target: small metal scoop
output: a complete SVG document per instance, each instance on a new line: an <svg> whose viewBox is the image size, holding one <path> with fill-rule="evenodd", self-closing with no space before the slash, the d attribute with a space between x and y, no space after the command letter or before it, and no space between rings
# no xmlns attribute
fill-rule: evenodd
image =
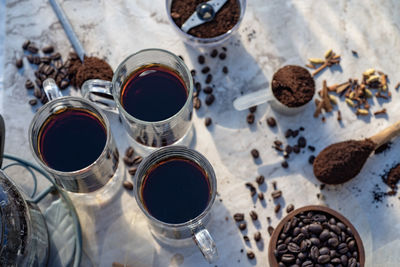
<svg viewBox="0 0 400 267"><path fill-rule="evenodd" d="M188 32L191 29L195 27L205 23L213 20L216 14L222 7L227 1L228 0L211 0L206 2L205 2L198 5L195 12L185 21L181 27L181 28L184 32Z"/></svg>

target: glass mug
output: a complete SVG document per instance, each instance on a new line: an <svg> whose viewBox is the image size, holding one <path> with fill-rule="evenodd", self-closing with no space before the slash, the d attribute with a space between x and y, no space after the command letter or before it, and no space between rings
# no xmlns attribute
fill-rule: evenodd
<svg viewBox="0 0 400 267"><path fill-rule="evenodd" d="M216 177L211 165L205 157L196 151L182 146L169 146L155 151L145 158L138 167L135 177L135 197L139 207L145 215L149 223L150 229L154 237L162 242L173 245L187 244L191 237L200 250L207 261L211 263L218 259L218 254L216 245L208 230L205 227L210 218L210 211L215 200L217 190L216 186ZM152 195L149 191L155 188L154 182L146 187L146 183L152 183L147 180L157 178L149 178L149 174L151 170L155 170L170 160L178 160L188 161L201 170L203 174L202 178L206 179L207 189L206 193L208 198L205 207L201 210L197 210L195 215L192 211L189 218L178 222L176 218L172 218L165 219L160 219L161 216L152 214L149 210L151 205L152 212L155 211L154 205L158 205L159 211L167 216L171 216L169 212L181 215L185 208L191 211L199 207L194 207L194 200L185 202L185 205L178 205L165 209L165 198L161 197L157 203L153 200L158 198L154 196L155 190ZM175 182L170 186L177 190L188 189L189 186L180 185L179 189L176 189ZM165 191L171 189L166 186L159 186L159 190ZM191 185L198 191L200 190L198 185ZM172 198L178 192L169 192ZM165 170L159 177L163 179L165 174ZM195 179L191 176L182 175L191 179ZM144 199L154 201L150 204ZM186 194L193 194L194 190L190 192L186 192ZM174 168L177 169L182 170L182 166ZM171 183L170 176L167 181ZM144 193L149 195L146 199ZM184 206L190 203L190 207ZM171 219L177 222L171 223Z"/></svg>
<svg viewBox="0 0 400 267"><path fill-rule="evenodd" d="M44 90L49 100L49 102L38 110L30 125L29 132L30 147L36 161L49 173L55 178L55 181L59 186L67 191L75 193L91 193L102 189L101 195L110 194L112 189L116 188L119 175L117 171L119 164L119 153L112 135L108 119L99 108L90 102L81 98L68 96L63 97L53 79L46 79L43 84ZM49 162L50 158L45 158L46 150L50 151L49 143L45 140L50 138L50 130L61 125L70 118L60 116L66 116L75 110L79 112L74 119L83 119L86 115L101 123L104 132L104 137L105 143L103 147L99 146L98 150L100 154L94 161L90 161L87 165L77 169L62 169L49 166ZM88 160L80 156L88 154L81 154L88 151L78 150L70 158L80 164L80 160ZM57 135L53 133L52 138L54 142L67 142ZM79 128L74 132L83 133L89 129ZM65 164L65 159L60 158L58 164ZM63 153L66 151L56 151L56 153ZM69 123L68 127L76 125ZM68 138L72 136L63 136L63 138ZM78 158L78 160L73 159L73 157ZM75 138L74 141L79 142Z"/></svg>
<svg viewBox="0 0 400 267"><path fill-rule="evenodd" d="M170 52L160 49L146 49L138 52L127 57L118 67L114 74L112 81L94 80L88 80L82 86L82 93L83 97L97 104L103 108L110 111L118 111L125 127L130 137L137 142L144 151L148 152L153 151L152 147L157 148L173 144L189 145L191 137L189 133L192 125L193 99L193 79L189 70L183 61L177 56ZM180 80L184 87L186 99L182 107L177 112L166 118L159 120L149 120L137 118L137 115L133 115L127 111L127 106L129 102L124 102L124 95L130 83L136 74L140 72L137 77L142 77L155 72L156 68L167 69ZM163 101L172 103L171 99L162 99L161 106L163 105ZM163 113L162 107L156 113ZM150 103L151 109L155 103Z"/></svg>

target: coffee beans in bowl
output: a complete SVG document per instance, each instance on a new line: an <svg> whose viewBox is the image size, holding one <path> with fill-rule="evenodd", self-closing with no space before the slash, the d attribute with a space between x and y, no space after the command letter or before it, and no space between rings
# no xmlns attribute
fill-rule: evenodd
<svg viewBox="0 0 400 267"><path fill-rule="evenodd" d="M268 252L269 261L271 266L355 266L364 266L365 262L365 253L361 238L354 227L344 216L329 208L322 206L305 206L289 213L278 225L271 236Z"/></svg>
<svg viewBox="0 0 400 267"><path fill-rule="evenodd" d="M308 103L312 100L315 92L315 82L308 70L300 66L292 65L288 65L279 69L273 76L271 84L271 89L276 101L271 102L273 108L287 114L296 114Z"/></svg>
<svg viewBox="0 0 400 267"><path fill-rule="evenodd" d="M211 10L204 8L204 4L208 5L206 0L166 0L166 6L169 19L174 28L182 38L190 43L206 45L214 45L222 43L230 37L233 33L237 31L244 14L246 4L246 0L227 0L219 10L215 12L210 5ZM202 16L206 22L190 28L186 32L183 26L193 14L197 14L199 17ZM203 12L209 12L206 17Z"/></svg>

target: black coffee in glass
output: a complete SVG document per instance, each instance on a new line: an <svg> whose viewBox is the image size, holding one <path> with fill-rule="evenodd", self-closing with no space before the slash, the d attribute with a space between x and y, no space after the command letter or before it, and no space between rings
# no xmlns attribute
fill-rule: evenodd
<svg viewBox="0 0 400 267"><path fill-rule="evenodd" d="M105 125L95 114L87 110L76 108L68 108L49 117L40 129L38 140L39 154L43 161L50 167L58 171L67 172L76 171L84 168L96 161L101 154L106 144L107 136Z"/></svg>
<svg viewBox="0 0 400 267"><path fill-rule="evenodd" d="M208 177L204 170L196 163L187 159L177 157L173 157L160 162L148 170L142 184L141 191L142 200L145 207L151 215L160 221L167 223L174 224L184 223L195 218L205 210L211 198L211 191Z"/></svg>
<svg viewBox="0 0 400 267"><path fill-rule="evenodd" d="M122 87L121 94L121 103L124 109L133 117L143 121L152 122L161 121L171 117L180 111L186 102L188 95L188 91L182 78L174 71L167 66L159 65L150 65L142 67L131 74L126 80Z"/></svg>

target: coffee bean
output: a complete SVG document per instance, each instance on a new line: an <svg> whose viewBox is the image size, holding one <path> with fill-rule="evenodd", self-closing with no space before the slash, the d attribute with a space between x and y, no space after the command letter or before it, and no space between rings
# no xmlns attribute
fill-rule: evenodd
<svg viewBox="0 0 400 267"><path fill-rule="evenodd" d="M37 104L37 100L35 99L30 99L28 103L32 106L33 106Z"/></svg>
<svg viewBox="0 0 400 267"><path fill-rule="evenodd" d="M134 151L133 147L129 146L125 151L125 156L129 158L133 156L134 152Z"/></svg>
<svg viewBox="0 0 400 267"><path fill-rule="evenodd" d="M273 127L277 126L276 125L276 121L275 118L271 117L268 117L266 121L268 125L268 126Z"/></svg>
<svg viewBox="0 0 400 267"><path fill-rule="evenodd" d="M322 256L319 256L317 261L319 262L317 263L323 264L327 263L331 260L329 255L321 255Z"/></svg>
<svg viewBox="0 0 400 267"><path fill-rule="evenodd" d="M61 54L58 52L57 52L53 54L52 53L51 58L54 60L56 60L61 58Z"/></svg>
<svg viewBox="0 0 400 267"><path fill-rule="evenodd" d="M297 154L300 153L300 147L298 145L294 145L293 148L293 152Z"/></svg>
<svg viewBox="0 0 400 267"><path fill-rule="evenodd" d="M202 68L201 72L204 74L208 73L210 70L211 69L207 66L203 67L205 68Z"/></svg>
<svg viewBox="0 0 400 267"><path fill-rule="evenodd" d="M293 253L299 253L300 251L300 247L295 243L292 242L288 244L288 250Z"/></svg>
<svg viewBox="0 0 400 267"><path fill-rule="evenodd" d="M260 175L256 178L256 182L258 185L262 185L264 183L265 179L266 178L262 175Z"/></svg>
<svg viewBox="0 0 400 267"><path fill-rule="evenodd" d="M135 175L137 171L137 167L132 167L128 169L129 174L133 176Z"/></svg>
<svg viewBox="0 0 400 267"><path fill-rule="evenodd" d="M28 79L25 84L26 89L33 89L34 87L34 86L33 82L29 79Z"/></svg>
<svg viewBox="0 0 400 267"><path fill-rule="evenodd" d="M44 53L48 54L53 52L54 51L54 47L50 45L49 46L45 46L42 50Z"/></svg>
<svg viewBox="0 0 400 267"><path fill-rule="evenodd" d="M276 190L271 193L272 198L277 199L281 197L282 195L282 191L280 190Z"/></svg>
<svg viewBox="0 0 400 267"><path fill-rule="evenodd" d="M251 211L249 214L252 220L254 221L258 219L258 216L256 212L255 211Z"/></svg>
<svg viewBox="0 0 400 267"><path fill-rule="evenodd" d="M132 183L128 181L124 181L123 184L124 188L130 191L134 190L133 189L133 184Z"/></svg>
<svg viewBox="0 0 400 267"><path fill-rule="evenodd" d="M27 48L27 50L33 54L37 54L39 50L34 44L30 43Z"/></svg>
<svg viewBox="0 0 400 267"><path fill-rule="evenodd" d="M332 247L333 248L337 247L339 243L339 240L337 238L333 237L333 238L328 239L328 245Z"/></svg>
<svg viewBox="0 0 400 267"><path fill-rule="evenodd" d="M319 236L319 238L321 241L325 241L329 239L331 236L328 230L326 229L324 229Z"/></svg>
<svg viewBox="0 0 400 267"><path fill-rule="evenodd" d="M212 123L212 119L210 117L206 117L205 120L205 126L207 127L211 125Z"/></svg>
<svg viewBox="0 0 400 267"><path fill-rule="evenodd" d="M289 204L286 209L286 212L289 213L294 210L294 205L293 204Z"/></svg>
<svg viewBox="0 0 400 267"><path fill-rule="evenodd" d="M69 85L69 82L65 80L63 80L62 82L61 80L60 89L62 90L66 89Z"/></svg>
<svg viewBox="0 0 400 267"><path fill-rule="evenodd" d="M193 98L195 98L199 96L199 91L194 91L193 94Z"/></svg>
<svg viewBox="0 0 400 267"><path fill-rule="evenodd" d="M299 132L299 130L296 130L292 132L292 137L294 138L298 136Z"/></svg>
<svg viewBox="0 0 400 267"><path fill-rule="evenodd" d="M258 195L258 199L261 201L265 200L264 199L264 194L261 192L259 192Z"/></svg>
<svg viewBox="0 0 400 267"><path fill-rule="evenodd" d="M218 55L218 51L215 49L214 48L210 54L211 57L214 58Z"/></svg>
<svg viewBox="0 0 400 267"><path fill-rule="evenodd" d="M129 166L132 166L133 164L133 159L125 156L123 159L124 163Z"/></svg>
<svg viewBox="0 0 400 267"><path fill-rule="evenodd" d="M297 141L299 147L302 148L304 148L306 145L306 140L302 135L300 138L299 136L298 143Z"/></svg>
<svg viewBox="0 0 400 267"><path fill-rule="evenodd" d="M228 67L224 66L222 70L224 74L227 74L228 72Z"/></svg>
<svg viewBox="0 0 400 267"><path fill-rule="evenodd" d="M285 149L285 151L289 154L293 151L293 147L289 145L287 145Z"/></svg>
<svg viewBox="0 0 400 267"><path fill-rule="evenodd" d="M341 264L341 262L340 258L333 258L332 260L331 258L331 263L335 265Z"/></svg>
<svg viewBox="0 0 400 267"><path fill-rule="evenodd" d="M51 58L47 56L44 56L40 58L40 62L47 64L50 64L51 60Z"/></svg>
<svg viewBox="0 0 400 267"><path fill-rule="evenodd" d="M248 259L254 259L255 258L255 254L251 251L248 251L247 254Z"/></svg>
<svg viewBox="0 0 400 267"><path fill-rule="evenodd" d="M327 221L327 219L325 215L321 214L316 214L312 216L312 219L316 222L320 222L322 223Z"/></svg>
<svg viewBox="0 0 400 267"><path fill-rule="evenodd" d="M354 251L356 249L356 245L354 240L350 241L348 244L348 248L351 250L349 251Z"/></svg>
<svg viewBox="0 0 400 267"><path fill-rule="evenodd" d="M309 231L314 234L319 235L323 230L322 226L320 224L314 223L312 224L310 224L308 228Z"/></svg>
<svg viewBox="0 0 400 267"><path fill-rule="evenodd" d="M56 60L54 63L55 68L57 69L61 69L63 66L62 62L60 60Z"/></svg>
<svg viewBox="0 0 400 267"><path fill-rule="evenodd" d="M193 68L190 72L192 76L195 76L196 74L196 70L194 69Z"/></svg>
<svg viewBox="0 0 400 267"><path fill-rule="evenodd" d="M339 227L338 226L334 224L335 225L330 225L330 229L335 233L338 235L340 235L341 231Z"/></svg>
<svg viewBox="0 0 400 267"><path fill-rule="evenodd" d="M201 91L202 87L201 88L201 83L197 82L195 84L196 91L199 91L197 92Z"/></svg>
<svg viewBox="0 0 400 267"><path fill-rule="evenodd" d="M204 64L205 62L205 57L203 55L199 55L198 58L198 63L200 64Z"/></svg>
<svg viewBox="0 0 400 267"><path fill-rule="evenodd" d="M143 158L140 156L135 156L133 160L133 164L138 164L142 162Z"/></svg>
<svg viewBox="0 0 400 267"><path fill-rule="evenodd" d="M319 249L319 254L322 255L328 255L330 252L329 248L325 247L323 247Z"/></svg>
<svg viewBox="0 0 400 267"><path fill-rule="evenodd" d="M27 58L29 63L33 64L34 63L34 59L32 55L28 55Z"/></svg>
<svg viewBox="0 0 400 267"><path fill-rule="evenodd" d="M39 56L33 56L33 64L38 65L41 63L41 60Z"/></svg>
<svg viewBox="0 0 400 267"><path fill-rule="evenodd" d="M255 117L253 113L249 113L246 118L248 124L253 124L255 119Z"/></svg>
<svg viewBox="0 0 400 267"><path fill-rule="evenodd" d="M255 159L259 158L259 151L256 149L252 149L251 152L252 157Z"/></svg>
<svg viewBox="0 0 400 267"><path fill-rule="evenodd" d="M216 97L212 94L210 94L206 96L205 103L208 107L209 106L214 102L215 98Z"/></svg>
<svg viewBox="0 0 400 267"><path fill-rule="evenodd" d="M341 254L346 254L348 251L348 247L346 243L340 243L337 247L337 251Z"/></svg>
<svg viewBox="0 0 400 267"><path fill-rule="evenodd" d="M318 247L314 246L312 246L310 250L310 258L314 261L316 261L318 259L319 255L319 251Z"/></svg>
<svg viewBox="0 0 400 267"><path fill-rule="evenodd" d="M254 235L254 239L257 243L258 242L261 240L261 234L258 230Z"/></svg>
<svg viewBox="0 0 400 267"><path fill-rule="evenodd" d="M246 223L244 222L239 224L239 229L242 231L246 229Z"/></svg>
<svg viewBox="0 0 400 267"><path fill-rule="evenodd" d="M290 264L294 262L295 262L295 256L291 254L283 254L281 258L281 261L286 264Z"/></svg>
<svg viewBox="0 0 400 267"><path fill-rule="evenodd" d="M246 235L244 235L243 238L245 242L249 242L250 240L248 236Z"/></svg>
<svg viewBox="0 0 400 267"><path fill-rule="evenodd" d="M36 86L37 85L40 89L42 86L42 81L39 79L35 79Z"/></svg>
<svg viewBox="0 0 400 267"><path fill-rule="evenodd" d="M219 58L222 60L224 60L226 57L226 53L223 52L219 54Z"/></svg>
<svg viewBox="0 0 400 267"><path fill-rule="evenodd" d="M196 96L193 100L193 105L196 110L200 109L201 105L201 100L197 97Z"/></svg>
<svg viewBox="0 0 400 267"><path fill-rule="evenodd" d="M292 136L293 132L291 129L288 129L285 133L285 137L288 138Z"/></svg>
<svg viewBox="0 0 400 267"><path fill-rule="evenodd" d="M213 77L212 74L208 74L206 77L205 82L206 84L210 84L212 80Z"/></svg>
<svg viewBox="0 0 400 267"><path fill-rule="evenodd" d="M257 109L257 106L253 106L249 108L249 112L251 113L255 113Z"/></svg>
<svg viewBox="0 0 400 267"><path fill-rule="evenodd" d="M314 163L315 157L314 155L311 155L308 160L308 162L312 165Z"/></svg>
<svg viewBox="0 0 400 267"><path fill-rule="evenodd" d="M208 86L204 88L203 91L205 94L211 94L213 92L213 88L209 86Z"/></svg>
<svg viewBox="0 0 400 267"><path fill-rule="evenodd" d="M288 162L287 161L283 161L281 164L282 167L284 168L288 168L289 166Z"/></svg>
<svg viewBox="0 0 400 267"><path fill-rule="evenodd" d="M30 44L30 40L27 40L23 43L22 47L25 51L26 50Z"/></svg>
<svg viewBox="0 0 400 267"><path fill-rule="evenodd" d="M308 260L308 261L303 262L301 266L302 267L314 267L314 265L312 261Z"/></svg>
<svg viewBox="0 0 400 267"><path fill-rule="evenodd" d="M274 227L270 226L268 226L267 230L270 236L271 236L274 230Z"/></svg>
<svg viewBox="0 0 400 267"><path fill-rule="evenodd" d="M310 145L309 144L308 149L313 152L315 151L315 147Z"/></svg>
<svg viewBox="0 0 400 267"><path fill-rule="evenodd" d="M283 143L279 140L275 140L274 143L276 146L280 147L282 144Z"/></svg>
<svg viewBox="0 0 400 267"><path fill-rule="evenodd" d="M276 213L278 213L280 211L281 207L281 205L279 203L275 206L274 211Z"/></svg>
<svg viewBox="0 0 400 267"><path fill-rule="evenodd" d="M233 216L234 220L237 222L243 221L244 219L244 213L235 213Z"/></svg>
<svg viewBox="0 0 400 267"><path fill-rule="evenodd" d="M16 67L18 68L22 68L23 66L23 60L21 59L17 59L16 62Z"/></svg>
<svg viewBox="0 0 400 267"><path fill-rule="evenodd" d="M37 99L41 99L42 96L42 92L40 88L35 87L34 90L34 95Z"/></svg>

